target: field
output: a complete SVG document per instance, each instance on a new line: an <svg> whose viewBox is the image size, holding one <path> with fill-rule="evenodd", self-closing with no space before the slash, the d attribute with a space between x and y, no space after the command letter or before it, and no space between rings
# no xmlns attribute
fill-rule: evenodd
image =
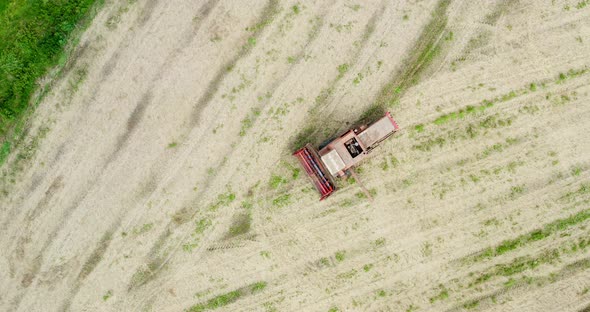
<svg viewBox="0 0 590 312"><path fill-rule="evenodd" d="M420 0L392 1L209 1L106 0L80 39L23 130L25 138L5 153L0 175L0 309L6 311L590 311L590 0L484 1ZM389 110L403 130L384 142L356 172L374 199L368 199L357 180L342 180L336 193L323 202L291 153L306 142L319 144L354 125L380 116Z"/></svg>

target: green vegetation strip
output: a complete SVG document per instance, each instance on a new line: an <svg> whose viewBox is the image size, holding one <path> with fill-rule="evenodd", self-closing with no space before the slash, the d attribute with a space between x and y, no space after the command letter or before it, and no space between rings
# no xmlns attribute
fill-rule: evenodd
<svg viewBox="0 0 590 312"><path fill-rule="evenodd" d="M459 311L465 309L471 309L480 306L485 307L499 303L502 304L507 301L500 301L500 298L504 297L509 299L511 295L511 291L522 286L532 286L541 287L549 283L553 283L578 273L579 272L590 268L590 259L586 258L568 264L556 273L554 272L547 275L537 276L523 276L520 278L510 278L504 283L503 288L478 298L469 300L459 306L446 311ZM589 288L585 288L580 294L581 295L585 294Z"/></svg>
<svg viewBox="0 0 590 312"><path fill-rule="evenodd" d="M69 1L11 1L0 7L0 129L0 137L3 142L0 151L0 164L5 160L11 146L6 137L13 126L22 118L29 107L29 101L36 87L36 81L47 73L48 69L58 64L63 66L67 57L64 47L77 26L88 14L96 0L73 0ZM99 0L100 5L104 0Z"/></svg>
<svg viewBox="0 0 590 312"><path fill-rule="evenodd" d="M489 271L482 274L469 284L469 287L485 282L495 276L504 276L506 277L523 272L527 270L533 269L543 264L551 263L559 259L559 250L553 250L548 252L547 252L538 257L524 257L518 258L509 263L503 264L499 264Z"/></svg>
<svg viewBox="0 0 590 312"><path fill-rule="evenodd" d="M517 258L508 263L497 264L485 272L480 274L475 280L468 285L469 287L480 284L490 279L495 276L500 276L509 277L523 272L527 270L531 270L543 264L553 263L560 260L561 255L573 254L586 251L590 245L590 236L583 236L574 241L567 241L563 243L557 248L547 250L535 257L527 256ZM512 286L513 281L510 280L504 285L508 287Z"/></svg>
<svg viewBox="0 0 590 312"><path fill-rule="evenodd" d="M257 282L230 292L223 294L217 296L208 300L208 301L191 306L187 311L190 312L200 312L220 308L230 304L245 296L259 292L265 289L267 285L267 283L263 281Z"/></svg>
<svg viewBox="0 0 590 312"><path fill-rule="evenodd" d="M475 106L470 105L457 111L442 115L435 119L433 123L437 125L440 125L452 120L461 119L470 114L485 110L485 109L493 106L493 102L489 101L484 101L483 105Z"/></svg>
<svg viewBox="0 0 590 312"><path fill-rule="evenodd" d="M556 272L552 272L547 275L538 275L532 276L522 275L516 278L515 275L534 269L542 265L549 264L559 264L567 262L568 260L560 257L568 255L571 256L582 253L585 254L590 246L590 233L586 232L586 234L581 236L574 240L568 240L561 243L558 247L545 250L536 256L529 255L516 258L509 262L496 264L481 272L477 273L473 272L468 275L471 277L476 276L467 285L468 288L474 287L490 281L495 277L502 277L509 278L502 285L502 289L497 290L482 297L471 299L448 311L455 311L477 307L481 303L490 304L494 304L498 303L497 299L501 296L510 296L508 292L521 286L529 286L533 285L540 287L548 283L552 283L574 275L586 269L590 268L590 259L586 258L577 260L566 265ZM455 289L462 289L464 286L460 284L459 280L455 280ZM435 302L442 295L438 295L431 298L431 303ZM447 288L441 284L439 289L443 290L440 294L444 294Z"/></svg>
<svg viewBox="0 0 590 312"><path fill-rule="evenodd" d="M0 148L0 165L4 163L10 152L11 148L11 143L7 141L3 143L2 144Z"/></svg>
<svg viewBox="0 0 590 312"><path fill-rule="evenodd" d="M480 105L469 105L456 111L441 115L432 122L436 125L441 125L454 120L463 118L472 114L483 111L494 106L494 104L505 102L530 92L535 92L537 89L537 83L531 83L526 86L518 90L509 92L491 99L483 100ZM576 78L588 72L588 68L583 68L581 69L571 69L564 73L560 73L554 81L549 81L546 83L555 83L560 84L569 79ZM423 132L423 125L417 125L415 130L418 132ZM546 85L545 83L541 83L542 87Z"/></svg>
<svg viewBox="0 0 590 312"><path fill-rule="evenodd" d="M516 237L518 238L503 241L501 244L495 247L490 247L474 255L467 258L468 263L470 261L474 262L485 259L489 259L503 254L516 249L527 244L528 243L541 240L555 233L566 229L590 219L590 209L586 209L575 214L567 218L557 220L545 225L543 228L535 230L526 234ZM587 194L590 189L590 185L582 185L579 191L585 191Z"/></svg>

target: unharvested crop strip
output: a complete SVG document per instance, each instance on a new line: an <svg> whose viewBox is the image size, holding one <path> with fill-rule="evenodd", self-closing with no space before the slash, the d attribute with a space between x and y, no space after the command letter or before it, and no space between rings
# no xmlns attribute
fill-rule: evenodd
<svg viewBox="0 0 590 312"><path fill-rule="evenodd" d="M468 105L458 110L441 115L435 119L432 123L436 125L442 125L446 123L457 119L461 119L465 117L485 110L492 107L496 104L506 102L522 95L525 95L532 91L532 86L536 87L536 83L531 83L515 91L511 91L507 93L488 100L489 99L484 100L478 105ZM558 74L556 79L547 79L538 83L544 86L546 86L552 83L559 84L567 80L576 78L581 76L588 72L587 66L579 69L572 69L565 73Z"/></svg>
<svg viewBox="0 0 590 312"><path fill-rule="evenodd" d="M232 303L245 296L257 293L265 289L268 283L261 281L249 285L214 297L205 302L194 305L187 309L188 312L200 312L208 310L212 310L223 307Z"/></svg>
<svg viewBox="0 0 590 312"><path fill-rule="evenodd" d="M582 258L566 265L557 272L548 275L531 277L524 276L520 279L516 280L511 280L504 284L504 288L496 290L490 293L465 301L445 311L449 312L462 311L474 307L479 307L484 308L496 304L499 298L513 294L518 291L531 287L531 285L535 285L539 287L561 280L568 278L588 269L590 269L590 258Z"/></svg>
<svg viewBox="0 0 590 312"><path fill-rule="evenodd" d="M517 238L506 240L494 247L489 247L473 255L467 256L461 260L465 263L470 263L492 258L517 249L529 243L541 240L551 235L565 230L571 227L584 222L590 218L590 209L586 209L563 219L559 219L547 224L543 227L525 234L518 236ZM590 190L590 185L582 185L579 190Z"/></svg>

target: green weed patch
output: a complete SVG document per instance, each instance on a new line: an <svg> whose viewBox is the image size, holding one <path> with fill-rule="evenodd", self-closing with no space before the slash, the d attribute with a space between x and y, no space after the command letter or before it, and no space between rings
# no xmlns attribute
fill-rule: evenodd
<svg viewBox="0 0 590 312"><path fill-rule="evenodd" d="M60 64L65 64L64 60L68 58L64 49L73 32L87 15L97 0L74 0L66 2L26 1L12 1L0 10L0 52L0 137L4 137L8 132L23 115L28 108L30 99L36 87L37 80L46 74L51 67ZM102 0L97 1L102 4Z"/></svg>
<svg viewBox="0 0 590 312"><path fill-rule="evenodd" d="M560 232L590 219L590 209L586 209L563 219L559 219L547 224L542 228L530 232L517 237L517 238L504 241L497 246L487 248L475 255L467 258L473 262L485 259L489 259L517 249L529 243L541 240L555 233Z"/></svg>
<svg viewBox="0 0 590 312"><path fill-rule="evenodd" d="M220 308L230 304L245 296L252 294L257 293L265 289L268 283L261 281L249 285L217 296L208 300L208 301L191 306L187 311L190 312L200 312Z"/></svg>

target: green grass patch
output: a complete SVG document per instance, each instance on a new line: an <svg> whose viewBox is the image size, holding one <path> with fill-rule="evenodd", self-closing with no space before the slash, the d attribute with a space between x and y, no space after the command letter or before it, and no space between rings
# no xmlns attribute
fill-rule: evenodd
<svg viewBox="0 0 590 312"><path fill-rule="evenodd" d="M578 77L588 72L588 68L583 68L581 69L571 69L564 73L559 73L557 78L556 79L556 83L560 84L566 81L566 80Z"/></svg>
<svg viewBox="0 0 590 312"><path fill-rule="evenodd" d="M373 122L384 116L387 110L386 110L384 106L380 105L372 105L366 110L362 113L359 119L354 122L354 124L368 124Z"/></svg>
<svg viewBox="0 0 590 312"><path fill-rule="evenodd" d="M210 204L209 210L214 211L223 206L227 206L228 205L236 199L236 195L234 193L228 192L223 194L219 194L216 202L211 205Z"/></svg>
<svg viewBox="0 0 590 312"><path fill-rule="evenodd" d="M505 149L519 142L520 140L516 138L506 138L504 142L499 142L485 148L483 152L477 156L478 159L482 159L487 157L492 154L497 153L501 153Z"/></svg>
<svg viewBox="0 0 590 312"><path fill-rule="evenodd" d="M339 262L341 262L345 260L345 253L346 255L345 251L339 251L335 253L335 259Z"/></svg>
<svg viewBox="0 0 590 312"><path fill-rule="evenodd" d="M292 168L292 179L295 180L299 177L301 170L302 169L296 168Z"/></svg>
<svg viewBox="0 0 590 312"><path fill-rule="evenodd" d="M477 308L479 305L479 301L477 300L475 300L464 304L463 307L468 310Z"/></svg>
<svg viewBox="0 0 590 312"><path fill-rule="evenodd" d="M534 269L543 264L550 263L560 259L560 252L555 249L544 252L538 256L534 257L529 256L519 257L508 263L497 264L488 270L479 274L468 286L470 287L481 284L489 280L495 276L499 276L510 277L528 270Z"/></svg>
<svg viewBox="0 0 590 312"><path fill-rule="evenodd" d="M569 228L590 219L590 209L586 209L563 219L559 219L547 224L543 227L509 240L506 240L494 247L489 247L473 256L467 258L473 262L485 259L489 259L517 249L529 243L541 240L551 235ZM588 186L588 191L590 194L590 186Z"/></svg>
<svg viewBox="0 0 590 312"><path fill-rule="evenodd" d="M239 290L235 290L215 297L202 304L198 304L193 306L189 308L188 312L198 312L220 308L234 302L240 298L243 294Z"/></svg>
<svg viewBox="0 0 590 312"><path fill-rule="evenodd" d="M15 149L17 144L22 138L27 117L31 113L47 90L42 90L31 106L31 99L38 86L38 81L49 72L50 67L58 66L58 76L66 64L70 54L76 44L76 37L80 34L82 29L88 25L93 13L91 9L95 4L102 5L103 0L73 0L64 2L38 1L0 1L0 73L0 141L1 145L0 154L0 166L6 159L8 154L11 150L9 141L13 143ZM73 42L70 46L66 48L68 42ZM79 83L74 81L76 89Z"/></svg>
<svg viewBox="0 0 590 312"><path fill-rule="evenodd" d="M248 129L249 129L253 126L253 122L251 118L249 117L245 118L241 121L241 128L239 134L241 136L245 136Z"/></svg>
<svg viewBox="0 0 590 312"><path fill-rule="evenodd" d="M255 33L259 33L272 23L274 19L280 10L280 5L278 0L271 0L265 7L260 20L252 26L246 28L246 30Z"/></svg>
<svg viewBox="0 0 590 312"><path fill-rule="evenodd" d="M590 194L590 183L585 183L581 185L580 186L577 190L569 192L564 195L559 199L567 201L572 201L578 197L581 196L585 195Z"/></svg>
<svg viewBox="0 0 590 312"><path fill-rule="evenodd" d="M448 289L441 284L440 287L441 289L439 293L429 299L430 303L434 303L437 301L441 301L449 298L449 294Z"/></svg>
<svg viewBox="0 0 590 312"><path fill-rule="evenodd" d="M531 83L529 87L529 90L533 92L537 90L537 87L535 83Z"/></svg>
<svg viewBox="0 0 590 312"><path fill-rule="evenodd" d="M11 143L7 141L5 141L0 148L0 166L4 163L10 153L11 149Z"/></svg>
<svg viewBox="0 0 590 312"><path fill-rule="evenodd" d="M81 270L78 276L78 280L84 280L87 276L91 274L96 267L103 259L103 257L113 237L111 231L104 233L100 241L96 247L83 265Z"/></svg>
<svg viewBox="0 0 590 312"><path fill-rule="evenodd" d="M132 232L133 232L134 235L140 235L149 231L153 228L153 223L146 223L148 224L144 224L140 227L134 228Z"/></svg>
<svg viewBox="0 0 590 312"><path fill-rule="evenodd" d="M213 223L208 219L204 218L197 221L195 221L195 228L193 233L197 235L200 234L201 234Z"/></svg>
<svg viewBox="0 0 590 312"><path fill-rule="evenodd" d="M250 289L252 293L256 293L261 291L265 289L267 285L267 282L263 281L259 282L257 282L251 285L250 284Z"/></svg>
<svg viewBox="0 0 590 312"><path fill-rule="evenodd" d="M524 185L519 185L515 186L512 186L510 192L509 196L512 200L513 199L517 197L525 191L525 189Z"/></svg>
<svg viewBox="0 0 590 312"><path fill-rule="evenodd" d="M230 227L228 232L225 238L227 239L235 237L249 232L251 227L251 223L252 219L250 214L246 213L242 213L244 214L239 214L235 216Z"/></svg>
<svg viewBox="0 0 590 312"><path fill-rule="evenodd" d="M460 119L472 114L483 111L488 108L493 106L493 102L488 101L484 101L484 103L478 106L473 106L469 105L464 108L457 111L442 115L432 122L436 125L441 125L453 120Z"/></svg>
<svg viewBox="0 0 590 312"><path fill-rule="evenodd" d="M372 245L377 248L382 247L385 245L386 241L386 239L384 238L379 238L374 241L373 241Z"/></svg>
<svg viewBox="0 0 590 312"><path fill-rule="evenodd" d="M272 200L272 205L278 207L283 207L289 204L290 202L290 194L284 194L277 197Z"/></svg>
<svg viewBox="0 0 590 312"><path fill-rule="evenodd" d="M111 296L112 298L113 293L112 290L108 290L106 294L102 296L103 301L107 301Z"/></svg>
<svg viewBox="0 0 590 312"><path fill-rule="evenodd" d="M199 312L221 308L235 302L239 299L248 295L256 293L263 291L266 287L268 283L261 281L249 285L214 297L203 303L200 303L192 306L186 311L193 312Z"/></svg>
<svg viewBox="0 0 590 312"><path fill-rule="evenodd" d="M489 108L493 107L497 103L505 102L524 94L528 92L527 88L523 88L516 91L511 91L505 94L496 97L492 99L486 99L482 101L479 105L469 105L456 111L444 114L436 118L433 122L436 125L442 125L454 120L461 119L479 112L482 112ZM536 90L536 84L532 83L527 87L532 91Z"/></svg>
<svg viewBox="0 0 590 312"><path fill-rule="evenodd" d="M336 276L337 278L342 279L351 279L357 275L358 271L354 269L352 269L352 270L341 273Z"/></svg>
<svg viewBox="0 0 590 312"><path fill-rule="evenodd" d="M287 180L284 178L280 176L276 175L272 175L269 181L269 185L272 189L276 189L281 185L287 183ZM297 174L298 176L298 173ZM295 174L294 175L295 177Z"/></svg>
<svg viewBox="0 0 590 312"><path fill-rule="evenodd" d="M337 67L338 71L338 78L342 78L344 75L349 69L349 64L348 64L344 63L346 64L342 64Z"/></svg>
<svg viewBox="0 0 590 312"><path fill-rule="evenodd" d="M442 147L447 144L460 140L471 140L482 134L485 134L488 129L493 129L510 126L512 123L512 117L501 119L497 114L486 117L485 119L470 123L463 127L457 127L433 136L433 135L419 136L417 144L413 145L412 148L418 150L426 152L430 151L436 147ZM502 149L510 145L517 143L519 139L508 138L505 145L501 144L494 148ZM479 158L486 157L490 151L484 151L484 155L478 155Z"/></svg>
<svg viewBox="0 0 590 312"><path fill-rule="evenodd" d="M579 176L581 174L582 170L583 169L579 166L576 166L572 168L571 172L572 176Z"/></svg>

